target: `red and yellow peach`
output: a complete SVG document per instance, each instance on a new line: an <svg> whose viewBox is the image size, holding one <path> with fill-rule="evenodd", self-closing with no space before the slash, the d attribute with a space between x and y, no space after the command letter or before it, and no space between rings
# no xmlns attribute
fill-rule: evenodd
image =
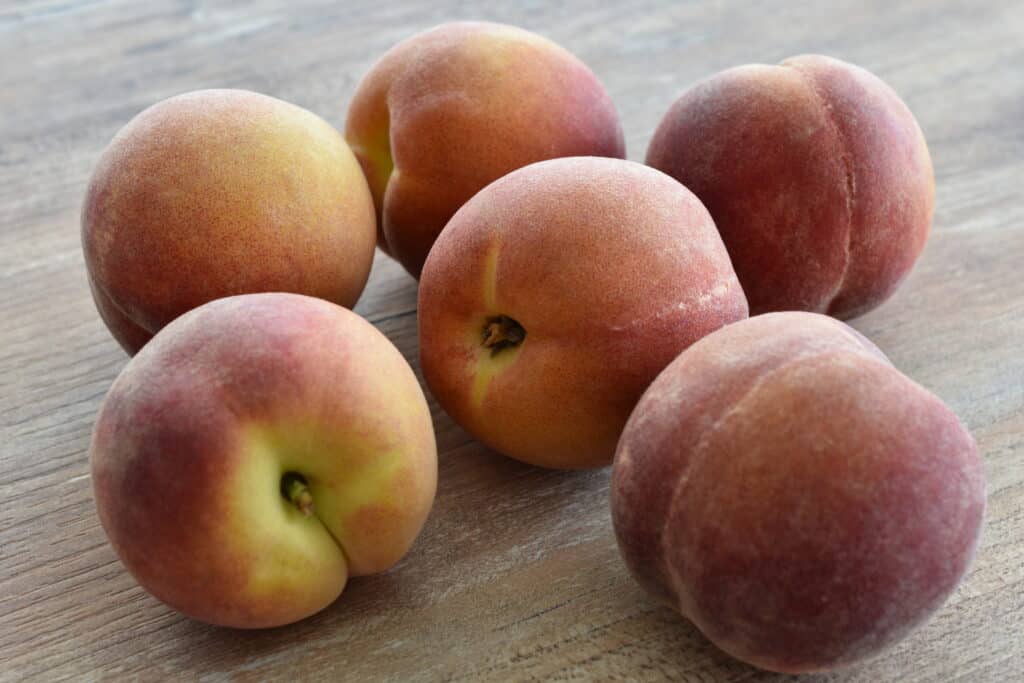
<svg viewBox="0 0 1024 683"><path fill-rule="evenodd" d="M517 168L550 158L583 155L623 157L625 153L622 129L614 105L598 79L578 58L548 39L516 27L484 22L447 23L401 42L383 56L361 82L350 105L345 135L365 170L377 208L380 246L400 261L413 276L418 277L433 242L456 210L484 186Z"/></svg>
<svg viewBox="0 0 1024 683"><path fill-rule="evenodd" d="M299 620L327 606L342 592L348 578L387 570L406 553L422 526L433 501L437 476L436 449L429 409L415 376L397 349L371 325L352 312L323 300L291 294L254 294L216 300L184 314L164 328L129 362L112 386L98 414L90 450L93 483L100 520L118 556L143 587L159 599L190 616L214 624L248 628L275 626Z"/></svg>
<svg viewBox="0 0 1024 683"><path fill-rule="evenodd" d="M615 159L583 157L551 160L524 167L489 185L459 210L440 235L427 260L420 283L419 312L421 361L425 380L446 411L463 427L493 449L526 462L559 469L608 465L624 423L643 390L679 352L708 333L747 316L747 304L710 216L694 195L666 175L639 164Z"/></svg>
<svg viewBox="0 0 1024 683"><path fill-rule="evenodd" d="M287 291L316 296L351 308L366 284L372 262L376 230L372 199L361 169L339 132L306 109L263 95L239 90L205 90L172 97L141 112L118 133L102 155L91 178L82 212L82 238L90 286L102 318L125 350L133 354L160 329L181 314L215 298L252 292Z"/></svg>
<svg viewBox="0 0 1024 683"><path fill-rule="evenodd" d="M946 404L896 370L876 347L843 323L818 314L791 312L757 316L714 332L684 351L649 387L630 418L617 450L612 477L612 516L620 548L632 573L647 590L682 613L722 650L756 666L782 672L822 671L868 657L901 638L936 610L957 586L975 551L985 507L983 466L969 433Z"/></svg>
<svg viewBox="0 0 1024 683"><path fill-rule="evenodd" d="M695 84L672 105L657 129L647 152L647 163L676 178L694 192L708 208L722 236L754 314L780 310L804 310L848 318L870 310L890 296L910 270L922 250L930 228L934 199L933 171L925 140L911 112L891 88L866 70L835 59L811 55L788 59L778 66L748 65L727 70Z"/></svg>

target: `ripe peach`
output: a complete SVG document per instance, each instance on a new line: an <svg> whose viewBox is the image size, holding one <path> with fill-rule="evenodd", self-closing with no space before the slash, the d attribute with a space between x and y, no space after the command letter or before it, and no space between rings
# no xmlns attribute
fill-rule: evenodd
<svg viewBox="0 0 1024 683"><path fill-rule="evenodd" d="M689 347L653 382L630 417L617 450L612 477L612 516L620 548L629 568L643 586L686 616L716 645L733 656L760 667L786 673L824 670L865 658L900 639L942 604L962 577L975 551L985 505L983 468L970 434L945 404L892 367L876 347L843 323L819 314L793 312L761 315L723 328Z"/></svg>
<svg viewBox="0 0 1024 683"><path fill-rule="evenodd" d="M776 310L806 310L848 319L875 307L891 295L918 258L929 232L934 202L933 172L926 142L910 110L886 84L864 69L830 58L811 55L788 59L778 66L748 65L726 70L693 86L674 103L657 129L647 152L647 163L675 177L693 191L707 207L721 233L754 314Z"/></svg>
<svg viewBox="0 0 1024 683"><path fill-rule="evenodd" d="M624 422L647 385L683 349L709 332L747 315L746 301L709 214L691 192L667 176L637 163L582 156L540 162L518 170L489 185L459 210L439 237L425 264L419 292L420 349L424 378L439 401L455 421L492 448L525 462L555 468L593 467L609 464Z"/></svg>
<svg viewBox="0 0 1024 683"><path fill-rule="evenodd" d="M560 46L540 36L512 26L479 22L447 23L407 39L389 50L363 79L350 105L345 135L366 172L378 211L379 244L417 278L432 244L455 211L484 186L515 169L544 159L581 155L625 157L622 129L614 105L598 79L582 62Z"/></svg>
<svg viewBox="0 0 1024 683"><path fill-rule="evenodd" d="M212 299L235 294L266 291L289 291L316 296L348 307L355 304L368 278L376 233L372 199L360 168L340 134L317 116L301 108L264 95L238 90L205 90L172 97L141 112L119 132L102 155L90 181L82 213L82 240L92 293L102 318L125 350L133 354L162 327L181 314Z"/></svg>
<svg viewBox="0 0 1024 683"><path fill-rule="evenodd" d="M140 584L160 600L192 617L215 624L249 628L274 626L298 620L328 606L341 592L348 577L384 571L404 556L423 524L434 498L437 470L435 443L428 406L413 372L398 351L381 333L354 313L323 300L292 294L254 294L219 299L186 313L164 328L131 360L111 387L97 419L90 450L95 496L100 519L118 555Z"/></svg>

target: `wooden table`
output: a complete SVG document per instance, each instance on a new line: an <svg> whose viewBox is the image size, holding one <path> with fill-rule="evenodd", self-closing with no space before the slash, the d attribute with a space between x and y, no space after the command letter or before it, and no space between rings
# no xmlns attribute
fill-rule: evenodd
<svg viewBox="0 0 1024 683"><path fill-rule="evenodd" d="M627 575L613 540L608 505L609 470L567 474L531 468L496 455L473 441L432 403L440 455L440 484L435 508L411 555L387 575L353 580L338 603L302 623L268 632L242 632L210 627L181 617L147 595L124 570L105 540L93 506L87 459L88 438L101 398L127 359L104 328L89 298L79 240L78 213L90 169L113 134L141 109L172 94L213 86L252 88L308 107L341 128L356 81L389 46L420 29L469 14L456 3L319 2L167 3L40 0L0 4L0 618L0 679L149 679L502 680L784 680L731 661L681 618L649 600ZM487 17L537 30L576 52L602 78L620 108L631 158L639 160L662 113L686 85L719 69L752 61L773 62L800 52L823 52L866 66L895 87L918 117L933 154L938 185L934 232L914 273L891 301L853 323L886 350L898 367L945 399L970 425L988 466L990 504L979 554L964 584L928 624L873 661L817 681L1024 681L1024 252L1024 4L1018 0L871 2L857 0L807 9L802 2L753 8L742 2L690 3L506 3ZM415 282L381 254L357 310L381 328L417 367Z"/></svg>

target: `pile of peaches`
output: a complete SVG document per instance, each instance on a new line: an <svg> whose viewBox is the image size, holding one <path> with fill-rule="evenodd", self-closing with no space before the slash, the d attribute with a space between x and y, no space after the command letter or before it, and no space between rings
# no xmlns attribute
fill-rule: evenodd
<svg viewBox="0 0 1024 683"><path fill-rule="evenodd" d="M102 319L132 358L111 387L97 418L90 451L96 503L103 526L127 570L154 596L197 620L237 627L268 627L300 620L336 600L349 577L385 571L406 554L432 508L437 478L436 446L429 408L413 370L385 336L354 312L378 246L418 278L419 349L424 382L453 420L495 451L542 468L594 468L612 464L611 505L614 530L627 567L648 592L680 611L722 650L762 668L791 672L829 669L871 655L901 638L940 606L964 574L976 548L985 505L983 469L970 433L944 403L894 368L877 346L841 321L875 307L892 294L920 254L930 228L935 188L926 142L910 111L889 87L862 68L819 55L729 69L693 85L665 113L642 164L627 161L616 107L594 74L568 51L535 34L505 25L455 22L418 34L387 51L357 87L343 135L310 111L252 91L210 90L175 96L140 113L117 134L96 165L83 206L82 240L92 293Z"/></svg>

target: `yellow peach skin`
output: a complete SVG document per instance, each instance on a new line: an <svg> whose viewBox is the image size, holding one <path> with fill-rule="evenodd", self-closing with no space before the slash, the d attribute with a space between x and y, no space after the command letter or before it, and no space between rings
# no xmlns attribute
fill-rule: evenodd
<svg viewBox="0 0 1024 683"><path fill-rule="evenodd" d="M364 168L377 208L380 247L397 258L410 273L418 277L434 239L458 208L487 184L517 168L546 159L579 155L625 157L622 129L612 101L593 73L571 53L545 38L515 27L490 23L460 22L445 24L401 42L384 55L360 83L349 109L345 135Z"/></svg>
<svg viewBox="0 0 1024 683"><path fill-rule="evenodd" d="M294 622L327 606L341 593L348 577L385 571L409 549L430 510L436 486L436 448L428 407L413 372L393 345L375 328L350 311L319 299L289 294L257 294L220 299L185 314L162 330L126 367L111 388L98 416L90 451L96 501L102 524L121 560L143 586L162 601L192 617L215 624L251 628Z"/></svg>
<svg viewBox="0 0 1024 683"><path fill-rule="evenodd" d="M354 306L370 274L376 230L372 198L360 168L341 135L321 118L299 107L261 94L235 90L206 90L177 96L159 103L139 114L117 134L101 157L91 179L82 211L82 240L93 296L104 321L127 352L134 353L158 330L184 312L218 297L264 291L288 291L315 296L349 307Z"/></svg>

